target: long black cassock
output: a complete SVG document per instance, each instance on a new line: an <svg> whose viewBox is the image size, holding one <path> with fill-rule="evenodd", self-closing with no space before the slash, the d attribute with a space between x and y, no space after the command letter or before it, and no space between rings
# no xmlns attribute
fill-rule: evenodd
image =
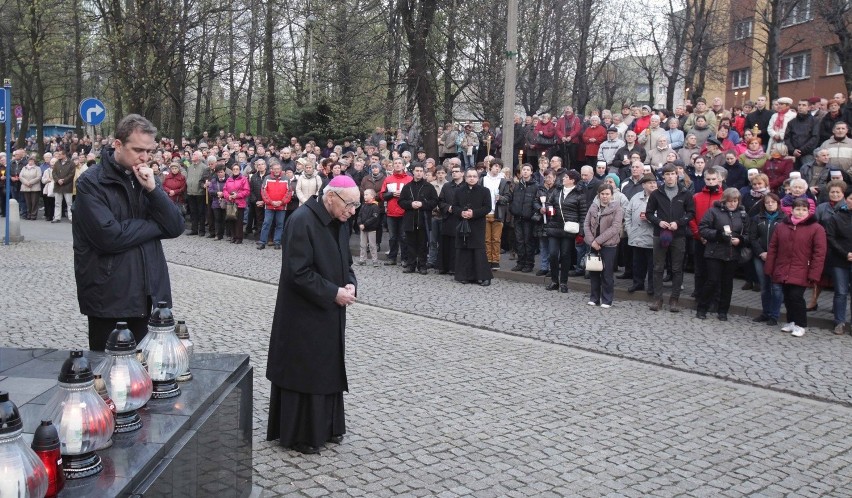
<svg viewBox="0 0 852 498"><path fill-rule="evenodd" d="M349 284L357 285L349 245L349 227L330 216L320 199L312 198L303 206L295 211L287 222L282 243L284 249L277 299L270 340L266 376L272 383L267 440L279 439L282 446L291 447L297 443L318 447L334 436L342 436L345 432L343 394L348 388L344 359L344 337L347 309L334 303L339 288Z"/></svg>

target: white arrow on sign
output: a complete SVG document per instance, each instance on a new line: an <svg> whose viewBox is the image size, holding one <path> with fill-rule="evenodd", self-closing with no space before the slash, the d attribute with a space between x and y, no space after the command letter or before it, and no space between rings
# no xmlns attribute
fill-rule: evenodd
<svg viewBox="0 0 852 498"><path fill-rule="evenodd" d="M86 111L87 122L93 122L93 116L101 115L100 114L106 110L98 104L91 108Z"/></svg>

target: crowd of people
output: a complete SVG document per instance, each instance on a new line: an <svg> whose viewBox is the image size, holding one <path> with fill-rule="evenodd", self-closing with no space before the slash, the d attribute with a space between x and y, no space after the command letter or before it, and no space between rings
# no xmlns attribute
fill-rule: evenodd
<svg viewBox="0 0 852 498"><path fill-rule="evenodd" d="M484 121L477 132L472 124L447 123L438 131L438 158L426 157L418 127L410 123L388 135L381 127L363 140L328 141L324 146L294 137L284 144L244 134L218 133L180 141L161 139L151 162L157 184L187 217L187 235L240 244L250 237L259 249L282 249L282 230L289 216L339 175L350 177L361 190L361 199L345 206L356 211L349 225L361 241L356 264L383 265L401 265L405 273L446 273L462 284L489 285L504 253L510 253L514 271L550 277L545 289L567 293L569 278L589 278L589 306L612 307L615 278L632 280L628 292L648 292L651 310L679 312L684 270L695 273L696 319L706 319L709 312L727 321L735 275L744 278L743 289L761 292L762 314L753 320L775 326L781 319L781 304L787 309L781 329L799 337L807 330L807 312L815 310L820 289L833 285L835 333L845 334L852 258L852 141L849 137L852 106L840 92L830 99L815 97L796 101L785 97L769 102L765 97L725 110L720 99L690 101L672 111L625 105L619 112L596 110L583 117L567 106L561 115L516 116L512 165L497 159L503 147L502 132ZM26 149L14 150L10 160L0 155L0 173L10 175L23 219L36 220L41 202L46 220L56 223L69 218L78 177L97 160L109 141L68 136L49 138L43 158ZM663 283L669 281L672 287L666 304Z"/></svg>

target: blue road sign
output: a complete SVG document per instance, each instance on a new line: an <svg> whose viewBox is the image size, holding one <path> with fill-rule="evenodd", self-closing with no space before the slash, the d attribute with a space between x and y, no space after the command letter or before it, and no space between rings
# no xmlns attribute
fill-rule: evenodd
<svg viewBox="0 0 852 498"><path fill-rule="evenodd" d="M95 126L103 122L106 116L106 109L102 101L95 98L88 98L81 101L79 108L79 113L84 122L89 125Z"/></svg>
<svg viewBox="0 0 852 498"><path fill-rule="evenodd" d="M6 88L0 88L0 123L5 123L7 120L7 115L8 113L6 107Z"/></svg>

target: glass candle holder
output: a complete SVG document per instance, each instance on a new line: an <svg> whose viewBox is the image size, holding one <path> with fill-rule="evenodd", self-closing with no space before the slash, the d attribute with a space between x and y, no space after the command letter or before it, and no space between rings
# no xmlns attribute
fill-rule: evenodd
<svg viewBox="0 0 852 498"><path fill-rule="evenodd" d="M184 320L178 320L175 329L176 335L184 346L187 352L188 364L186 371L177 377L177 382L186 382L192 379L192 374L189 367L192 361L194 350L194 344L190 338L189 332Z"/></svg>
<svg viewBox="0 0 852 498"><path fill-rule="evenodd" d="M139 345L145 355L148 365L148 369L153 385L153 391L152 398L157 399L171 398L180 395L180 389L177 382L177 377L188 369L188 358L186 349L174 333L175 321L171 311L166 302L160 301L149 318L148 333Z"/></svg>
<svg viewBox="0 0 852 498"><path fill-rule="evenodd" d="M46 467L32 449L25 442L22 437L23 423L16 405L9 398L8 392L0 391L0 497L13 497L40 498L44 497L48 489L49 481Z"/></svg>
<svg viewBox="0 0 852 498"><path fill-rule="evenodd" d="M116 413L116 433L123 433L135 431L142 427L142 422L137 410L145 405L151 397L153 389L152 381L147 371L138 360L136 343L133 335L126 322L118 322L115 329L109 335L105 347L106 356L96 371L102 375L110 398L114 404Z"/></svg>

